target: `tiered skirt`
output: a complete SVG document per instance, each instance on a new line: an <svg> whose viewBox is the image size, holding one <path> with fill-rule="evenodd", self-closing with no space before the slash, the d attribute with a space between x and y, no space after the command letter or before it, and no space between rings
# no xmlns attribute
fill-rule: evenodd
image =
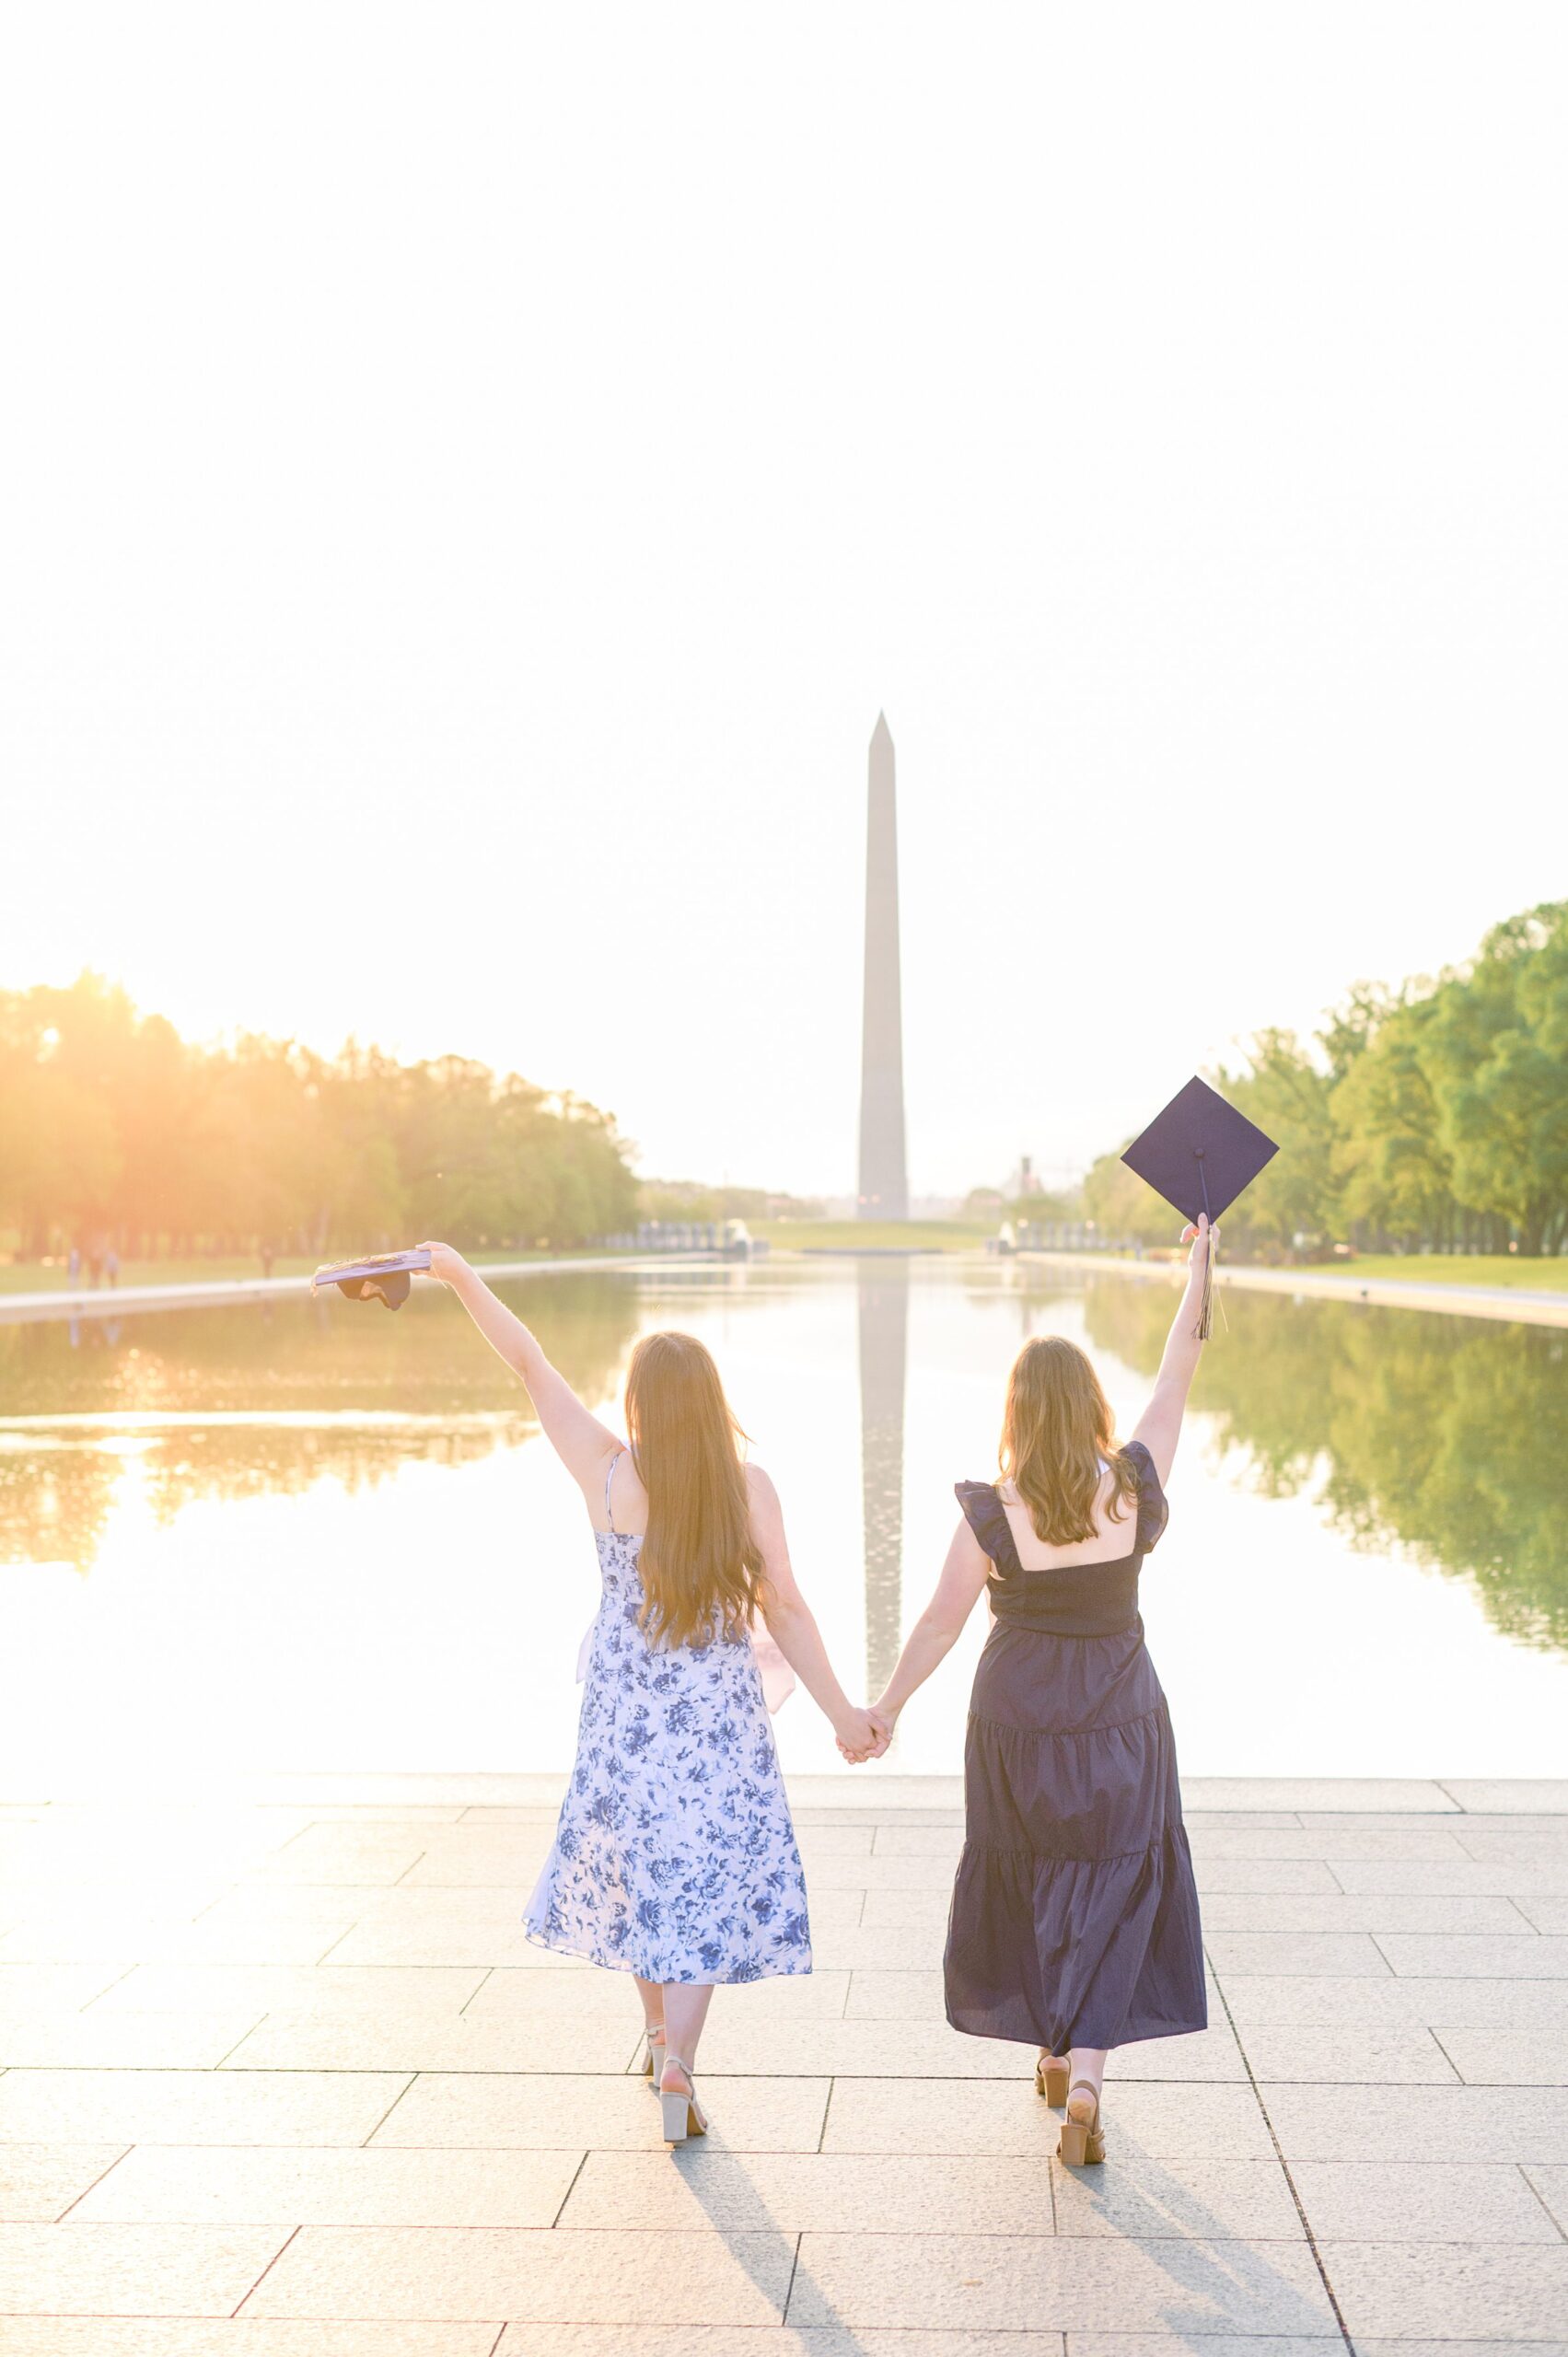
<svg viewBox="0 0 1568 2357"><path fill-rule="evenodd" d="M1207 2017L1199 1909L1180 1800L1174 1743L1165 1698L1137 1624L1114 1637L1068 1637L997 1623L977 1669L966 1744L966 1840L955 1882L945 1961L947 2019L969 2035L1039 2044L1060 2055L1074 2046L1101 2049L1204 2028Z"/></svg>

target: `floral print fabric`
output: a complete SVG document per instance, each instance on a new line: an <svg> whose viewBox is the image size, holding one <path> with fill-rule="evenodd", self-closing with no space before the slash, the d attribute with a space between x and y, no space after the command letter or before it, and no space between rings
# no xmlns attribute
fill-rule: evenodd
<svg viewBox="0 0 1568 2357"><path fill-rule="evenodd" d="M809 1972L812 1956L804 1876L756 1661L749 1640L716 1638L705 1647L650 1645L637 1621L645 1597L638 1567L640 1535L597 1532L603 1593L591 1640L575 1763L553 1846L522 1919L528 1934L540 1944L659 1982L726 1983Z"/></svg>

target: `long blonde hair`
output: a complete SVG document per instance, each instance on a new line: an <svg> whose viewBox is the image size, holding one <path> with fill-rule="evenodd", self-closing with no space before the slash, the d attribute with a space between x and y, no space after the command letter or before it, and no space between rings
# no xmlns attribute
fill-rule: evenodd
<svg viewBox="0 0 1568 2357"><path fill-rule="evenodd" d="M1011 1479L1037 1536L1047 1544L1067 1546L1095 1538L1094 1503L1102 1478L1101 1458L1109 1465L1114 1485L1109 1504L1110 1519L1120 1520L1138 1497L1138 1470L1114 1439L1111 1411L1094 1368L1082 1349L1063 1337L1035 1337L1023 1346L1009 1375L999 1457L1000 1470Z"/></svg>
<svg viewBox="0 0 1568 2357"><path fill-rule="evenodd" d="M645 1596L640 1622L648 1634L670 1644L707 1644L719 1631L728 1639L745 1632L762 1599L762 1558L752 1533L748 1490L738 1444L746 1438L726 1398L715 1364L703 1343L679 1331L645 1336L634 1348L628 1371L626 1406L633 1460L649 1498L647 1526L638 1562Z"/></svg>

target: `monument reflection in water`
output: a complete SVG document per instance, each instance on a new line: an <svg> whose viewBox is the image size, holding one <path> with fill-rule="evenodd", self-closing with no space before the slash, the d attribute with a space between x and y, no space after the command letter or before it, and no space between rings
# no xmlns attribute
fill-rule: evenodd
<svg viewBox="0 0 1568 2357"><path fill-rule="evenodd" d="M866 1693L873 1698L881 1691L895 1667L902 1640L902 1596L904 1442L910 1302L910 1268L908 1259L890 1257L886 1260L861 1260L858 1275L858 1358L860 1401L866 1677Z"/></svg>

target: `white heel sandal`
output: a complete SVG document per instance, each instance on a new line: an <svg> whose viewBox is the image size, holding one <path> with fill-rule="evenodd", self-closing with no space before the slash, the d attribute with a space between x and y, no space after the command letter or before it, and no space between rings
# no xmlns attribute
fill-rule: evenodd
<svg viewBox="0 0 1568 2357"><path fill-rule="evenodd" d="M656 2032L645 2029L645 2049L642 2073L648 2081L653 2093L658 2094L666 2040L663 2029Z"/></svg>
<svg viewBox="0 0 1568 2357"><path fill-rule="evenodd" d="M692 2074L687 2065L672 2054L667 2053L658 2087L664 2140L672 2145L706 2133L708 2121L695 2096ZM686 2080L686 2088L668 2087L664 2083L672 2072L679 2072Z"/></svg>

